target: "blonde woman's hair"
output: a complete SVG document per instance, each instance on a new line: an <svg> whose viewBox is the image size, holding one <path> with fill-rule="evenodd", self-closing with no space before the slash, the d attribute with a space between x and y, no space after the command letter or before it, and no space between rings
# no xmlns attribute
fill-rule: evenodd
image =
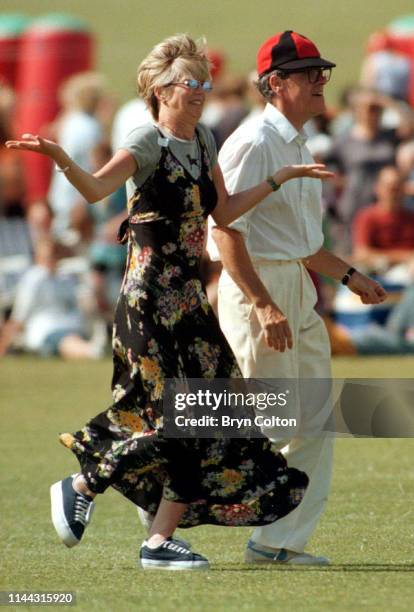
<svg viewBox="0 0 414 612"><path fill-rule="evenodd" d="M202 81L210 79L209 70L210 66L206 51L206 43L204 39L196 41L186 34L178 34L166 39L154 47L138 68L137 75L137 83L138 93L144 100L154 119L158 120L159 108L159 101L155 94L155 89L188 77L194 78Z"/></svg>

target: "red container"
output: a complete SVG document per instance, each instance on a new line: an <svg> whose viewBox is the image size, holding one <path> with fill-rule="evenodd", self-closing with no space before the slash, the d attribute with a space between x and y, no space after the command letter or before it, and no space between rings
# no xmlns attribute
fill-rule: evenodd
<svg viewBox="0 0 414 612"><path fill-rule="evenodd" d="M19 57L19 50L21 35L30 23L30 19L21 14L0 14L0 80L4 80L7 84L14 88L15 87Z"/></svg>
<svg viewBox="0 0 414 612"><path fill-rule="evenodd" d="M47 127L55 118L59 109L57 95L60 84L73 74L91 69L93 64L94 39L83 22L66 15L50 15L35 21L22 37L20 51L20 67L17 82L17 103L15 124L16 136L27 133L44 135ZM32 153L24 153L23 159L27 189L27 203L45 199L49 188L52 166L48 158Z"/></svg>

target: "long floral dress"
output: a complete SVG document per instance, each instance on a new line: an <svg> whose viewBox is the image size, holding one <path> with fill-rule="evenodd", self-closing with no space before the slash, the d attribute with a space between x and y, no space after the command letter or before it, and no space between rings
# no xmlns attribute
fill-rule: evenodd
<svg viewBox="0 0 414 612"><path fill-rule="evenodd" d="M162 399L165 379L241 377L240 370L209 303L200 278L199 270L206 229L206 218L217 202L207 149L198 129L197 136L201 152L200 175L196 181L170 150L167 141L163 141L160 159L154 172L135 193L128 203L128 218L121 228L122 237L128 236L128 255L125 274L116 311L113 332L113 405L94 418L79 432L60 435L61 442L76 454L90 489L99 493L111 485L136 504L154 514L161 498L188 503L188 508L180 523L181 528L206 523L228 525L263 525L273 522L294 509L302 500L308 480L304 473L287 467L285 459L265 439L170 439L162 434Z"/></svg>

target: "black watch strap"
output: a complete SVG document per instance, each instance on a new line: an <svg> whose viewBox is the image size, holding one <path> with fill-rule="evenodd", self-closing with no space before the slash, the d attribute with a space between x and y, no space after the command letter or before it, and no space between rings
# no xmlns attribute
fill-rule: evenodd
<svg viewBox="0 0 414 612"><path fill-rule="evenodd" d="M348 285L350 279L353 273L357 271L356 270L354 267L350 267L342 279L341 282L344 286Z"/></svg>
<svg viewBox="0 0 414 612"><path fill-rule="evenodd" d="M274 180L273 176L269 176L266 178L266 182L268 183L272 190L274 192L280 189L281 185L280 185Z"/></svg>

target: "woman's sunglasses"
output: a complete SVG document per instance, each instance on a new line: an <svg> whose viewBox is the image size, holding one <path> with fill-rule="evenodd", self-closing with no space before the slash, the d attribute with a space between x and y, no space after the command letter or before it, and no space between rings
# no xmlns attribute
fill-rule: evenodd
<svg viewBox="0 0 414 612"><path fill-rule="evenodd" d="M186 79L181 82L172 82L165 85L167 87L173 85L182 85L189 89L194 90L201 88L203 91L208 92L212 90L213 88L212 82L208 80L206 81L200 81L196 79Z"/></svg>

